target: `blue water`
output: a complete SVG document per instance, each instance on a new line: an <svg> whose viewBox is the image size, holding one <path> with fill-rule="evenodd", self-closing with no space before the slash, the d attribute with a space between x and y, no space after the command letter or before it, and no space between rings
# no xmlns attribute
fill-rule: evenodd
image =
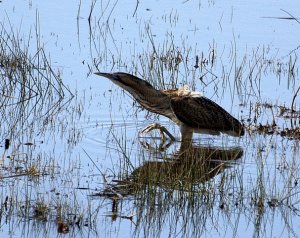
<svg viewBox="0 0 300 238"><path fill-rule="evenodd" d="M81 214L91 214L89 226L79 229L73 226L66 236L75 237L201 237L243 237L247 236L262 237L297 237L299 232L299 190L297 185L299 170L299 141L276 135L261 135L247 132L243 138L232 138L225 135L220 136L194 135L195 144L230 148L236 146L243 149L243 155L234 165L203 185L207 189L220 188L211 203L205 204L205 199L200 198L192 204L187 198L178 199L182 194L173 190L171 202L167 202L167 193L162 193L166 203L160 201L152 208L150 202L139 210L138 202L131 198L120 202L118 212L123 216L134 214L133 221L119 217L115 221L108 215L111 211L112 203L111 199L95 198L88 196L105 187L105 180L109 181L144 164L147 160L158 160L150 152L141 146L138 131L150 123L159 121L173 133L176 138L180 138L179 130L168 119L156 116L139 109L129 96L109 81L92 74L99 70L107 72L123 71L139 75L151 76L150 81L157 80L157 73L160 69L168 83L168 77L176 77L178 85L188 84L219 104L237 118L246 122L249 117L253 122L255 106L257 123L271 123L274 117L280 128L290 127L290 120L279 116L279 109L275 105L290 107L293 96L299 86L298 65L300 23L291 19L277 19L299 15L299 1L232 2L224 1L141 1L112 1L70 2L62 1L4 1L0 3L0 18L2 26L8 32L14 32L25 46L29 42L29 52L34 55L37 50L36 32L46 55L51 59L51 66L75 96L54 118L53 123L46 125L42 134L40 127L33 124L33 138L22 134L19 143L25 143L32 140L45 142L32 147L16 145L17 152L30 154L30 158L13 162L15 166L25 166L28 160L34 162L38 161L48 169L54 172L55 176L46 176L35 181L26 177L14 179L4 178L1 182L2 205L7 197L17 197L18 202L25 203L28 195L33 200L44 200L54 207L59 201L65 204L66 213L76 211ZM33 219L23 218L17 208L9 222L4 222L5 213L1 213L0 232L4 237L58 237L55 222L37 222ZM183 60L175 72L166 66L160 67L156 59L152 71L149 63L155 51L161 56L182 54ZM203 70L194 68L197 56L209 59L213 49L215 55L214 64L207 64ZM263 199L264 208L260 209L253 203L261 194L267 194ZM282 204L274 209L266 202L273 198L282 200ZM176 141L165 153L170 156L181 146ZM295 62L295 75L289 75L289 62ZM1 171L5 177L7 171L3 166L9 166L12 162L5 159ZM274 106L271 110L256 105L268 103ZM295 105L299 110L299 95ZM15 152L12 146L7 154ZM0 133L2 141L4 133L1 128ZM224 201L225 209L219 208ZM295 124L299 126L299 121L293 120Z"/></svg>

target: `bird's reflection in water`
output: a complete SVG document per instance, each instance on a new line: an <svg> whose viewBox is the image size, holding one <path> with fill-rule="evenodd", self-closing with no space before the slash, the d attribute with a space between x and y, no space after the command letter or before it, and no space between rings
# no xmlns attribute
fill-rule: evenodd
<svg viewBox="0 0 300 238"><path fill-rule="evenodd" d="M232 167L243 155L243 150L239 147L229 147L195 146L192 141L186 142L180 143L180 149L173 154L162 158L156 158L155 161L146 161L140 166L135 169L127 176L124 179L114 180L104 188L104 190L93 195L112 199L111 212L105 214L115 221L117 218L128 219L135 224L136 228L143 227L147 224L148 229L155 227L161 227L151 224L157 220L160 225L166 214L170 212L171 206L174 210L174 204L177 204L175 211L184 209L187 200L192 201L201 201L203 196L208 193L213 193L210 189L206 189L206 182L210 180L228 168ZM135 206L129 209L133 212L128 214L124 212L121 205L125 201L131 202L133 198ZM163 202L160 206L156 205L158 200ZM197 197L197 199L190 200L191 197ZM197 206L197 203L189 207Z"/></svg>
<svg viewBox="0 0 300 238"><path fill-rule="evenodd" d="M172 159L166 159L162 161L150 161L146 162L141 166L133 171L130 177L130 181L140 185L147 183L148 184L154 184L164 188L184 190L190 191L193 185L207 181L231 166L231 162L237 160L242 156L243 152L240 148L235 148L225 149L209 147L198 147L191 146L187 147L183 147L175 154L174 154Z"/></svg>
<svg viewBox="0 0 300 238"><path fill-rule="evenodd" d="M173 207L174 203L178 205L177 209L183 208L185 203L185 197L189 197L193 194L198 197L197 201L201 199L201 194L205 195L209 190L205 189L205 183L235 164L237 160L241 158L243 154L243 150L239 147L232 147L228 148L204 146L197 146L190 143L181 143L180 149L172 155L166 158L156 159L156 161L146 161L139 167L133 170L131 174L122 180L114 180L111 184L107 184L106 188L101 192L93 195L112 199L112 211L106 215L111 217L113 222L118 218L129 219L139 228L143 222L142 217L152 217L153 221L157 221L155 215L163 219L163 215L169 211L169 206ZM131 198L127 201L135 200L136 209L131 208L140 212L137 213L124 214L120 208L120 204L126 197ZM165 208L156 212L147 209L150 202L152 208L157 207L157 198L163 198L164 204L160 206ZM177 190L181 197L179 201L172 201L172 195ZM136 219L137 223L132 220L136 215ZM149 211L144 214L142 211ZM149 225L149 229L154 226Z"/></svg>
<svg viewBox="0 0 300 238"><path fill-rule="evenodd" d="M242 157L244 151L239 147L232 147L228 148L204 146L197 146L190 143L182 143L180 149L172 155L166 158L158 159L155 161L146 161L139 167L133 170L129 176L123 180L118 180L103 192L102 195L110 197L115 195L122 197L130 195L134 195L139 192L149 189L149 186L158 187L169 190L192 191L194 185L205 182L211 179L233 165L234 162Z"/></svg>

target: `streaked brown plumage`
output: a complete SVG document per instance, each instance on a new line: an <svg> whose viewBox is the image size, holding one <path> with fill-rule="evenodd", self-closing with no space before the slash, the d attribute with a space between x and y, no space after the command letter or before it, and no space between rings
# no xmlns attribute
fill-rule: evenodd
<svg viewBox="0 0 300 238"><path fill-rule="evenodd" d="M234 136L240 136L244 135L244 129L241 123L216 103L196 92L191 92L186 88L166 90L157 90L150 84L146 81L130 74L121 72L113 73L105 73L97 72L96 75L102 76L107 78L131 94L143 107L151 112L159 114L167 117L180 126L181 135L183 140L192 138L193 132L198 133L212 134L217 135L221 133L225 133Z"/></svg>

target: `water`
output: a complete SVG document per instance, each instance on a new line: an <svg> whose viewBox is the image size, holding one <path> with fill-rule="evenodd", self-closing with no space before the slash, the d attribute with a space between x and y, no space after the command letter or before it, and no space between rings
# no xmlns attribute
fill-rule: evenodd
<svg viewBox="0 0 300 238"><path fill-rule="evenodd" d="M299 232L299 175L299 134L290 134L290 129L299 128L299 87L298 64L300 25L291 15L297 18L298 1L241 2L193 1L178 2L158 0L154 2L114 1L98 1L69 3L54 1L1 2L1 36L8 36L40 64L40 70L33 69L32 75L37 77L35 91L41 89L41 99L37 96L20 106L22 81L17 84L12 100L8 95L8 87L2 90L1 123L1 146L9 137L11 146L6 150L2 146L1 181L0 233L6 237L55 237L62 233L71 237L229 237L237 236L297 237ZM122 71L145 77L158 88L169 88L186 84L216 102L245 124L247 131L243 139L225 136L194 135L193 154L184 159L176 157L181 144L177 141L165 149L158 150L161 140L152 136L140 137L138 132L150 123L158 122L164 125L179 139L180 135L178 128L165 118L150 114L140 108L126 93L106 79L93 75L95 71L113 72ZM41 54L41 48L53 72L44 69L43 58L33 57ZM59 81L52 76L52 86L46 86L49 75L58 75ZM63 84L64 96L51 88L60 88ZM8 48L2 43L1 59ZM294 98L295 114L289 112ZM211 157L215 162L208 162L200 158ZM238 152L238 156L230 156L231 151Z"/></svg>

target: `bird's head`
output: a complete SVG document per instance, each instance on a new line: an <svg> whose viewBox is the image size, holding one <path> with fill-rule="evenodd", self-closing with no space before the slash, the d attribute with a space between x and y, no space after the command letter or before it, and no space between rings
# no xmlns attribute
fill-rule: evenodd
<svg viewBox="0 0 300 238"><path fill-rule="evenodd" d="M132 94L137 94L144 93L144 91L150 90L156 90L148 82L133 75L126 73L120 72L114 73L110 73L96 72L95 74L99 76L105 77L109 79L114 83L122 88Z"/></svg>

